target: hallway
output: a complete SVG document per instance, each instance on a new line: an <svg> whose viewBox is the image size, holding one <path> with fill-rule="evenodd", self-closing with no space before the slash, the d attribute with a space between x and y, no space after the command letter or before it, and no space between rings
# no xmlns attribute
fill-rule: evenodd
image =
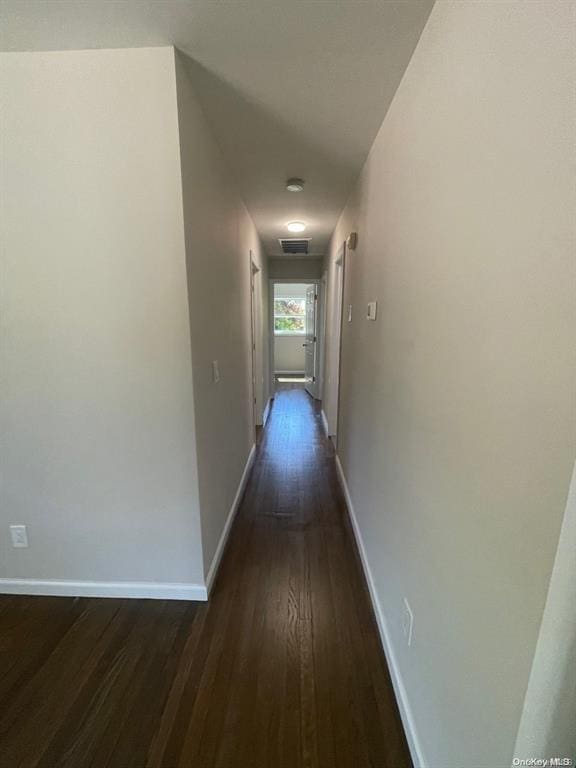
<svg viewBox="0 0 576 768"><path fill-rule="evenodd" d="M280 386L209 604L158 601L15 597L0 597L0 634L7 639L9 666L2 670L0 737L0 765L114 768L170 768L174 766L286 768L301 766L402 768L410 764L389 678L348 524L330 447L322 432L318 405L296 384ZM39 640L39 628L49 625L52 631Z"/></svg>
<svg viewBox="0 0 576 768"><path fill-rule="evenodd" d="M576 443L575 270L576 0L105 0L0 0L0 414L0 768L505 768L551 759L576 768Z"/></svg>

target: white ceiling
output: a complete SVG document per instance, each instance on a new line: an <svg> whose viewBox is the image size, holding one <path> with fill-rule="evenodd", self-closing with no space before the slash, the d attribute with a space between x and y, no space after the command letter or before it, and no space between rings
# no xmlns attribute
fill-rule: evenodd
<svg viewBox="0 0 576 768"><path fill-rule="evenodd" d="M6 51L53 50L174 45L188 56L199 96L214 131L236 175L245 200L269 254L281 254L277 238L289 236L284 224L292 219L305 220L313 254L323 254L351 186L362 165L408 63L432 7L433 0L0 0L0 49ZM296 194L285 191L284 182L291 175L306 179L305 192Z"/></svg>

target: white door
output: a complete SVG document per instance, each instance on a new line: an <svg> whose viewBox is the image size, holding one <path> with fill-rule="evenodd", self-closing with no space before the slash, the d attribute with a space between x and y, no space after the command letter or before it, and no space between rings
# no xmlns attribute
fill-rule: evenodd
<svg viewBox="0 0 576 768"><path fill-rule="evenodd" d="M305 352L305 387L309 394L314 398L318 398L318 380L316 368L317 366L317 305L318 295L316 283L307 287L306 296L306 307L305 326L306 340L304 344Z"/></svg>

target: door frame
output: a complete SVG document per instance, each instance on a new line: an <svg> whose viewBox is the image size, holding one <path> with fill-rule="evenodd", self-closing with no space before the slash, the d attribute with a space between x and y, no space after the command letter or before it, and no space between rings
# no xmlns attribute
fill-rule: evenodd
<svg viewBox="0 0 576 768"><path fill-rule="evenodd" d="M320 286L319 282L313 282L306 285L306 319L305 323L306 333L306 340L303 346L306 346L304 357L304 366L305 388L308 393L313 399L320 400L320 358L321 345L319 344L320 332ZM310 291L313 291L313 332L309 335L308 324L308 304ZM312 334L312 345L314 343L312 363L312 382L308 382L308 372L309 352L308 348L310 343L308 336Z"/></svg>
<svg viewBox="0 0 576 768"><path fill-rule="evenodd" d="M255 275L261 271L260 267L254 262L252 249L249 251L250 287L250 305L251 327L251 379L252 385L251 389L252 409L252 426L255 434L259 421L257 409L257 383L256 381L258 368L257 361L258 325L258 320L257 316L258 310L255 298Z"/></svg>
<svg viewBox="0 0 576 768"><path fill-rule="evenodd" d="M331 372L335 379L334 390L335 396L333 406L334 411L332 415L332 431L330 435L335 448L337 449L339 432L341 387L341 369L344 310L345 269L346 261L346 242L344 241L338 251L334 262L335 276L334 301L334 312L332 318L332 338L334 339L333 350L336 359L331 364Z"/></svg>
<svg viewBox="0 0 576 768"><path fill-rule="evenodd" d="M274 285L279 284L293 284L316 285L318 297L316 323L318 328L316 356L318 369L316 374L319 385L318 392L321 399L324 376L323 366L324 362L324 324L321 319L324 308L324 285L322 278L269 278L269 316L268 320L269 336L269 379L272 391L271 398L275 395L275 345L274 322Z"/></svg>

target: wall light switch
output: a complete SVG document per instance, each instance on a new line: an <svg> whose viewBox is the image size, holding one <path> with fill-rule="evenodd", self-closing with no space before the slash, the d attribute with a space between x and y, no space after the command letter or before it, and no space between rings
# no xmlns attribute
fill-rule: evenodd
<svg viewBox="0 0 576 768"><path fill-rule="evenodd" d="M348 321L349 323L352 322L352 304L349 304L348 311Z"/></svg>
<svg viewBox="0 0 576 768"><path fill-rule="evenodd" d="M28 548L29 544L28 543L27 530L25 525L10 525L10 532L12 544L13 548Z"/></svg>
<svg viewBox="0 0 576 768"><path fill-rule="evenodd" d="M217 360L213 360L215 361L212 361L212 374L213 382L215 383L219 382L220 378L219 365Z"/></svg>
<svg viewBox="0 0 576 768"><path fill-rule="evenodd" d="M377 314L377 302L375 301L373 302L369 302L367 308L367 319L374 321L376 320Z"/></svg>

